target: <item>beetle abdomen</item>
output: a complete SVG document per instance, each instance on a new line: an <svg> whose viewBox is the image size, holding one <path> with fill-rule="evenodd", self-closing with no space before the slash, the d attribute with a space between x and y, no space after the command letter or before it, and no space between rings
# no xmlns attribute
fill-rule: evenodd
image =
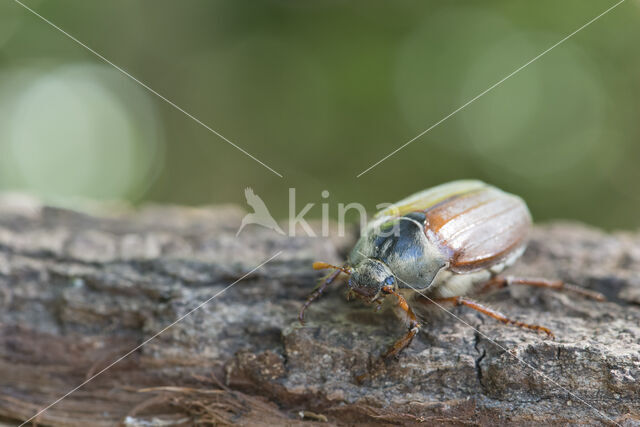
<svg viewBox="0 0 640 427"><path fill-rule="evenodd" d="M504 192L494 187L487 186L479 189L475 187L466 193L454 195L425 210L426 219L425 230L429 238L434 238L452 253L449 269L455 272L464 273L486 268L498 263L507 258L513 253L522 249L525 244L531 224L531 217L525 202L518 197Z"/></svg>

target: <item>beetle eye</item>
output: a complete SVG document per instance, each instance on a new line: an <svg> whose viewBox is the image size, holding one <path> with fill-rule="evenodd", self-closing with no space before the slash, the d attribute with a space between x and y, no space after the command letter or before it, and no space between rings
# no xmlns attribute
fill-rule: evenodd
<svg viewBox="0 0 640 427"><path fill-rule="evenodd" d="M386 278L384 282L386 284L384 285L389 285L389 286L394 284L395 282L395 278L394 276L390 276Z"/></svg>

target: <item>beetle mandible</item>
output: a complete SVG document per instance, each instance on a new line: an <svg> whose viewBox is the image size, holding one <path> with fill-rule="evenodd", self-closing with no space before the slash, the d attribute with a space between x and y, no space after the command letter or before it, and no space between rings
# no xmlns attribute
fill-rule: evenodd
<svg viewBox="0 0 640 427"><path fill-rule="evenodd" d="M517 321L464 296L473 291L484 291L516 284L570 290L595 300L604 300L604 295L556 280L500 276L501 272L515 262L525 250L532 222L528 207L521 198L477 180L461 180L443 184L412 195L378 212L367 226L342 267L320 262L313 263L314 269L336 269L308 298L299 315L299 320L303 322L305 309L342 273L349 275L348 286L352 293L370 303L380 302L387 296L395 296L398 311L406 322L409 331L383 354L383 358L396 356L409 345L421 327L405 296L419 296L430 302L446 302L469 307L504 323L543 332L553 337L551 330L546 327Z"/></svg>

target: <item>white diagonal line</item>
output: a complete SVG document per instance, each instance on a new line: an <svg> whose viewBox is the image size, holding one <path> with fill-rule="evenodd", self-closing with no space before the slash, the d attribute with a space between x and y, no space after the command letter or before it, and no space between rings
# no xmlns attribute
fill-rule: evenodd
<svg viewBox="0 0 640 427"><path fill-rule="evenodd" d="M107 366L50 404L39 411L20 425L21 427L28 423L70 395L100 375L130 355L154 339L158 336L196 311L254 272L281 254L281 250L274 255L254 268L232 283L182 316L128 352Z"/></svg>
<svg viewBox="0 0 640 427"><path fill-rule="evenodd" d="M50 25L81 46L137 83L197 123L237 149L275 174L281 178L284 176L278 172L221 134L197 118L144 83L119 66L114 63L55 24L18 0L13 1L18 4L42 20Z"/></svg>
<svg viewBox="0 0 640 427"><path fill-rule="evenodd" d="M462 110L472 103L504 82L567 40L593 23L600 18L614 9L627 0L621 0L583 25L548 48L492 85L488 88L471 99L423 131L419 134L402 145L357 175L358 178L404 148L430 131Z"/></svg>
<svg viewBox="0 0 640 427"><path fill-rule="evenodd" d="M397 277L396 278L401 282L428 300L453 317L472 329L487 340L507 353L523 364L530 368L533 372L541 376L580 402L592 409L605 419L621 427L621 425L597 408L590 404L580 397L563 386L540 370L514 354L498 343L483 333L455 314L448 310L440 304L417 289Z"/></svg>

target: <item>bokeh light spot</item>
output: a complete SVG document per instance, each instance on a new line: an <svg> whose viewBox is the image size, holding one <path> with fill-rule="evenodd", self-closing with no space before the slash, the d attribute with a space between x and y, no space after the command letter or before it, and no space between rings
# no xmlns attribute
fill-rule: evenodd
<svg viewBox="0 0 640 427"><path fill-rule="evenodd" d="M160 166L163 142L155 111L144 90L127 81L116 71L105 67L81 64L45 70L29 70L27 78L4 78L6 82L20 83L18 87L0 88L2 95L0 111L5 111L2 126L0 144L0 188L26 191L59 202L80 198L111 200L118 199L134 200L142 194L153 180L153 172ZM14 70L19 74L25 70Z"/></svg>
<svg viewBox="0 0 640 427"><path fill-rule="evenodd" d="M551 52L543 58L533 63L480 99L461 114L459 119L462 125L458 128L469 141L487 174L504 176L505 170L515 175L542 183L545 179L551 183L557 179L557 174L563 174L590 157L602 133L605 98L593 73L593 67L588 57L570 42L566 42L557 52ZM554 41L558 36L539 34L530 34L526 37L514 36L486 48L481 55L467 69L467 77L458 94L461 104L483 84L488 85L495 81L496 70L502 70L505 75L519 65L514 58L521 58L524 51L528 57L533 57Z"/></svg>

